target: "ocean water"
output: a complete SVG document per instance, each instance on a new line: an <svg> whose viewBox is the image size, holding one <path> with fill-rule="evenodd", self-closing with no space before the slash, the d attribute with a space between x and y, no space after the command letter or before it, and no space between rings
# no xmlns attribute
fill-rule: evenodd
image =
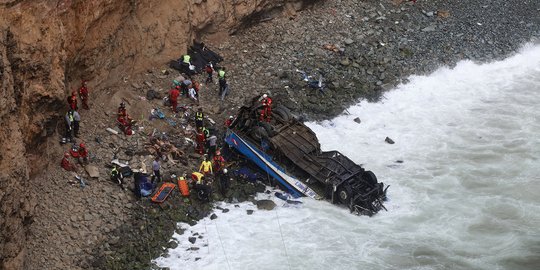
<svg viewBox="0 0 540 270"><path fill-rule="evenodd" d="M230 210L227 214L216 209L217 220L204 219L196 225L179 224L187 233L172 236L179 245L154 261L157 265L174 269L437 269L540 269L540 45L528 45L515 55L505 60L481 65L468 61L460 62L454 69L442 68L428 76L411 76L408 82L387 93L380 103L361 102L347 109L348 113L328 121L307 124L318 134L323 150L338 150L377 175L380 181L391 186L388 192L387 212L383 211L372 217L350 215L348 210L326 202L302 198L302 205L290 205L267 194L259 194L260 198L274 199L278 206L274 211L257 210L252 203L218 204ZM187 238L194 235L199 239L192 245ZM385 137L393 139L396 144L386 144ZM357 116L361 119L360 125L352 120ZM255 210L251 216L246 214L247 209Z"/></svg>

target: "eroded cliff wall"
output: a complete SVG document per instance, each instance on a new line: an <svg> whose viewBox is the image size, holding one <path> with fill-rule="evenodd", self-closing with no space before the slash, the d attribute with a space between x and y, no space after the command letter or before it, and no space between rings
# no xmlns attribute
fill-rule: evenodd
<svg viewBox="0 0 540 270"><path fill-rule="evenodd" d="M184 53L193 39L208 35L223 36L249 21L249 17L266 13L298 10L313 0L155 0L150 1L120 0L0 0L0 211L0 269L21 269L25 254L26 226L32 222L32 213L36 203L35 196L27 191L32 182L32 176L42 170L50 160L57 162L56 157L46 159L45 139L54 133L60 115L64 113L64 99L81 79L91 80L94 89L103 88L120 80L122 76L133 74L152 66L163 63Z"/></svg>

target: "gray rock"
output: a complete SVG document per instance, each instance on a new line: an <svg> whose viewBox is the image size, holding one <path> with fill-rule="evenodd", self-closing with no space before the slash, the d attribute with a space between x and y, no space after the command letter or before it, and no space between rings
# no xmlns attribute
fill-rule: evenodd
<svg viewBox="0 0 540 270"><path fill-rule="evenodd" d="M385 142L386 142L390 144L394 144L395 142L391 139L388 137L385 138Z"/></svg>
<svg viewBox="0 0 540 270"><path fill-rule="evenodd" d="M265 210L271 210L275 208L276 204L271 200L258 200L256 203L258 209L260 210L264 209Z"/></svg>
<svg viewBox="0 0 540 270"><path fill-rule="evenodd" d="M349 66L350 64L350 60L347 58L343 60L339 63L343 66Z"/></svg>
<svg viewBox="0 0 540 270"><path fill-rule="evenodd" d="M196 237L189 237L188 240L190 243L195 244L195 243L197 239Z"/></svg>
<svg viewBox="0 0 540 270"><path fill-rule="evenodd" d="M432 32L436 30L436 26L435 25L431 25L431 26L426 27L421 30L421 31L426 32Z"/></svg>
<svg viewBox="0 0 540 270"><path fill-rule="evenodd" d="M178 247L178 243L175 241L170 241L167 246L167 247L171 249L176 249L174 248Z"/></svg>
<svg viewBox="0 0 540 270"><path fill-rule="evenodd" d="M215 213L211 215L210 218L211 220L218 219L216 218L218 217Z"/></svg>
<svg viewBox="0 0 540 270"><path fill-rule="evenodd" d="M248 212L246 213L249 215L253 215L251 214L255 211L250 209L246 211Z"/></svg>
<svg viewBox="0 0 540 270"><path fill-rule="evenodd" d="M354 43L354 40L350 39L352 38L347 38L347 40L346 38L344 42L346 45L350 45Z"/></svg>
<svg viewBox="0 0 540 270"><path fill-rule="evenodd" d="M361 119L358 117L357 116L354 120L354 122L361 124L359 123L361 123Z"/></svg>

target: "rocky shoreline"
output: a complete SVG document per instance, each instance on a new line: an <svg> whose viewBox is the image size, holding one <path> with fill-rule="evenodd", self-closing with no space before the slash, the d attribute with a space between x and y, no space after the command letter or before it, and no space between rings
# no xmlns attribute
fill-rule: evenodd
<svg viewBox="0 0 540 270"><path fill-rule="evenodd" d="M318 3L311 9L284 17L273 18L238 32L223 43L208 41L210 47L215 48L225 59L231 91L227 101L221 104L217 98L215 86L203 89L201 104L218 125L255 94L268 92L308 120L327 119L342 113L345 108L361 99L380 100L385 91L404 81L410 74L427 74L442 66L452 66L460 60L488 61L503 58L514 52L525 43L540 36L540 4L533 1L470 1L455 3L439 0L413 3L402 1L354 1L337 0ZM57 251L45 252L48 243L37 241L31 245L29 268L54 269L60 267L87 269L148 269L153 267L150 260L160 255L165 247L174 246L174 242L169 242L177 222L195 222L211 213L211 206L206 204L179 204L180 197L174 194L164 204L156 205L145 200L137 201L131 194L123 193L109 201L103 194L116 196L118 187L111 183L101 181L101 190L89 193L82 204L75 204L75 209L84 213L55 225L68 233L75 244L54 243L75 250L66 256ZM119 83L96 98L95 105L102 103L104 107L92 109L94 123L80 128L92 129L87 139L106 138L107 134L101 130L113 122L109 114L117 107L103 108L118 103L122 96L134 101L149 88L166 92L175 73L164 75L159 72L165 67L157 67L126 83ZM316 75L322 74L327 85L324 93L305 87L297 69ZM251 195L265 188L239 184L234 187L230 197L247 201ZM100 151L101 159L94 161L103 168L113 155L108 146L109 140L101 143L92 143L90 147ZM175 166L174 170L189 171L198 166L199 157L190 156L185 164ZM51 178L65 179L70 175L52 168ZM76 231L67 228L70 222L88 222ZM35 236L45 239L54 237L38 229ZM104 225L91 223L97 217L108 219ZM52 263L42 261L47 256L59 258ZM89 205L101 209L87 213ZM143 107L139 113L146 113L150 107ZM119 140L110 139L113 144L120 144ZM52 225L44 221L37 226ZM101 168L101 174L107 174L107 169Z"/></svg>

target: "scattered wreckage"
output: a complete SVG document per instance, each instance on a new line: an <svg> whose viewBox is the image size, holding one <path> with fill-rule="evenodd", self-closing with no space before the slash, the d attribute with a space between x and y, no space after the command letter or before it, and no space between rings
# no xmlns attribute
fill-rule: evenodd
<svg viewBox="0 0 540 270"><path fill-rule="evenodd" d="M361 215L372 215L385 208L382 202L386 200L386 193L388 186L378 182L374 173L365 169L337 151L321 151L320 145L314 132L296 118L286 107L279 105L273 106L271 123L259 121L259 117L262 107L256 96L250 106L241 107L236 118L226 132L225 142L253 162L275 180L293 196L298 197L303 195L316 199L326 199L335 204L341 204L347 206L351 212Z"/></svg>

